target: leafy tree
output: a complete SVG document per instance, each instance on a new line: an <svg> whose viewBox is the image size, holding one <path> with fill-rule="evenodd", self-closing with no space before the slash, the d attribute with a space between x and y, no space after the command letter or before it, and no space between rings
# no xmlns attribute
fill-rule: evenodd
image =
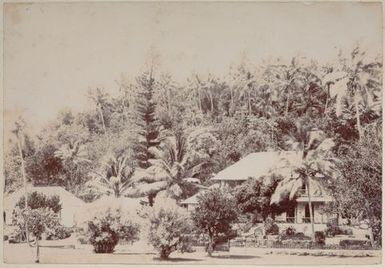
<svg viewBox="0 0 385 268"><path fill-rule="evenodd" d="M161 259L167 259L171 253L177 250L183 251L189 248L189 239L188 235L191 233L192 227L188 213L177 205L174 200L166 199L161 202L156 202L147 216L150 224L148 236L148 241L159 253Z"/></svg>
<svg viewBox="0 0 385 268"><path fill-rule="evenodd" d="M271 197L275 190L278 184L281 179L276 177L272 176L272 178L264 178L264 177L256 179L255 178L251 178L244 183L238 186L234 190L234 196L236 200L239 210L243 213L247 213L260 214L265 222L267 217L270 214L275 212L275 205L271 205L270 202ZM253 220L257 220L256 214Z"/></svg>
<svg viewBox="0 0 385 268"><path fill-rule="evenodd" d="M382 155L381 148L382 146L381 137L378 137L373 129L369 129L364 132L363 140L347 145L341 146L337 153L337 157L341 160L336 165L341 176L330 177L330 183L326 184L336 201L332 204L331 211L349 219L351 225L357 225L361 222L367 220L370 229L372 245L376 244L381 244L381 238L382 204L381 200L382 196Z"/></svg>
<svg viewBox="0 0 385 268"><path fill-rule="evenodd" d="M62 207L61 206L60 199L58 195L46 196L45 194L34 191L28 194L28 207L32 209L44 208L48 208L52 210L55 213L59 213ZM23 196L16 204L17 208L24 209L25 207L25 197Z"/></svg>
<svg viewBox="0 0 385 268"><path fill-rule="evenodd" d="M28 196L28 207L25 209L25 197L21 198L16 205L12 215L12 223L18 227L17 231L20 236L26 236L27 243L31 246L29 239L30 233L35 237L36 255L35 263L40 261L40 249L39 242L42 238L42 234L52 234L62 226L59 221L58 213L61 209L60 200L58 196L53 196L49 197L43 194L35 192L30 193Z"/></svg>
<svg viewBox="0 0 385 268"><path fill-rule="evenodd" d="M19 209L15 209L13 216L13 224L19 227L18 231L23 232L26 225L28 229L28 233L33 235L35 238L36 253L36 257L35 262L38 263L40 262L40 249L39 240L41 240L44 233L52 233L51 230L56 228L60 225L58 215L48 208L43 208L31 209L29 208L25 210Z"/></svg>
<svg viewBox="0 0 385 268"><path fill-rule="evenodd" d="M192 214L192 218L195 224L200 230L202 232L207 234L209 238L209 242L207 250L210 257L212 255L216 241L221 235L228 236L232 234L231 225L237 218L236 202L234 198L227 189L211 189L198 196L198 206Z"/></svg>

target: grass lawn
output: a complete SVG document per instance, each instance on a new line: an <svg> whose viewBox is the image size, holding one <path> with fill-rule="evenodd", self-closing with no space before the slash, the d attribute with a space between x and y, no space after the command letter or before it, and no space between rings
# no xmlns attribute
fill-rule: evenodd
<svg viewBox="0 0 385 268"><path fill-rule="evenodd" d="M320 253L320 250L282 249L242 248L231 247L230 252L215 252L211 258L206 256L203 248L196 248L196 252L182 254L177 252L172 253L169 260L161 263L198 264L277 264L281 265L288 264L293 265L300 264L304 265L319 264L377 264L381 262L381 251L347 251L342 250L336 251L323 251L330 256L314 256ZM116 247L115 253L109 254L94 254L91 246L86 246L82 245L76 248L62 248L51 246L41 248L40 263L77 263L132 264L154 264L159 263L158 256L151 248L138 243L131 246L128 245ZM36 249L28 247L26 244L12 244L4 243L4 259L6 263L33 263ZM337 251L338 256L335 256Z"/></svg>

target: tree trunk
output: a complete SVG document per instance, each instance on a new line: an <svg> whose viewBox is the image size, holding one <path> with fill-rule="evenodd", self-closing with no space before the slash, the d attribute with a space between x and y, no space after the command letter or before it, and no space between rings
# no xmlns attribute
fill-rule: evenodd
<svg viewBox="0 0 385 268"><path fill-rule="evenodd" d="M231 86L230 89L230 100L229 115L231 110L232 112L234 103L233 96L233 90Z"/></svg>
<svg viewBox="0 0 385 268"><path fill-rule="evenodd" d="M325 116L327 112L327 108L329 103L330 89L330 85L328 82L327 87L327 97L324 110L324 114Z"/></svg>
<svg viewBox="0 0 385 268"><path fill-rule="evenodd" d="M251 94L249 90L248 93L248 114L251 115Z"/></svg>
<svg viewBox="0 0 385 268"><path fill-rule="evenodd" d="M201 93L199 89L198 90L198 107L200 112L203 113L202 109L201 98Z"/></svg>
<svg viewBox="0 0 385 268"><path fill-rule="evenodd" d="M22 133L18 133L17 137L17 141L19 153L21 161L21 168L24 186L24 192L25 202L24 207L25 211L27 211L28 205L28 196L27 181L25 169L24 160L22 152L20 137L21 134L22 136ZM28 219L28 215L26 215L25 226L25 231L27 244L30 246L29 236Z"/></svg>
<svg viewBox="0 0 385 268"><path fill-rule="evenodd" d="M210 257L212 256L213 248L213 235L210 231L209 234L209 243L207 249L208 256Z"/></svg>
<svg viewBox="0 0 385 268"><path fill-rule="evenodd" d="M368 227L370 241L372 249L373 247L374 249L375 243L373 233L372 227L371 227L369 223L369 229Z"/></svg>
<svg viewBox="0 0 385 268"><path fill-rule="evenodd" d="M356 120L357 128L359 136L359 141L361 141L362 137L362 131L360 119L359 107L357 106L359 105L358 100L358 95L357 90L354 97L354 98L356 114Z"/></svg>
<svg viewBox="0 0 385 268"><path fill-rule="evenodd" d="M312 206L311 198L310 193L310 183L308 180L307 184L308 196L308 202L310 218L312 231L312 241L315 242L315 237L314 224L314 220Z"/></svg>
<svg viewBox="0 0 385 268"><path fill-rule="evenodd" d="M103 113L102 109L98 104L98 108L102 123L102 125L104 133L106 133L106 129Z"/></svg>
<svg viewBox="0 0 385 268"><path fill-rule="evenodd" d="M214 105L212 93L210 91L209 93L210 99L211 113L213 114L214 109Z"/></svg>
<svg viewBox="0 0 385 268"><path fill-rule="evenodd" d="M39 243L39 239L40 238L36 237L36 256L35 263L39 263L40 261L40 252Z"/></svg>
<svg viewBox="0 0 385 268"><path fill-rule="evenodd" d="M285 111L285 116L288 116L289 108L289 103L290 95L289 88L287 88L287 97Z"/></svg>

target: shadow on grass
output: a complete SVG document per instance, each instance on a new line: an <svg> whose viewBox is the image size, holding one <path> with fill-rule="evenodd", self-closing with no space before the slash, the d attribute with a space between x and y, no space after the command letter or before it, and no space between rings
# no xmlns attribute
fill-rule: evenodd
<svg viewBox="0 0 385 268"><path fill-rule="evenodd" d="M250 255L221 255L217 256L213 255L215 256L211 256L211 258L224 259L247 259L260 258L262 257Z"/></svg>
<svg viewBox="0 0 385 268"><path fill-rule="evenodd" d="M202 261L201 259L189 258L176 258L160 259L159 257L155 257L154 259L153 257L153 260L161 262L191 262Z"/></svg>
<svg viewBox="0 0 385 268"><path fill-rule="evenodd" d="M111 254L116 255L139 255L137 256L142 255L156 255L156 253L143 253L127 252L115 252Z"/></svg>
<svg viewBox="0 0 385 268"><path fill-rule="evenodd" d="M376 257L373 255L355 255L351 256L339 255L340 256L335 256L333 257L346 258L356 258L371 257Z"/></svg>

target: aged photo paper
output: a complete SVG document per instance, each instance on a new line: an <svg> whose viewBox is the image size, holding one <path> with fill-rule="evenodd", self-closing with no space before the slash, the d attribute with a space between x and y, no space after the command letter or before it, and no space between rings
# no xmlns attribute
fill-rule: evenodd
<svg viewBox="0 0 385 268"><path fill-rule="evenodd" d="M204 266L219 265L279 266L294 265L382 265L382 137L383 7L381 2L263 2L259 1L235 2L137 2L36 2L6 1L3 5L3 135L2 254L4 267L24 267L41 264L74 266L99 264Z"/></svg>

